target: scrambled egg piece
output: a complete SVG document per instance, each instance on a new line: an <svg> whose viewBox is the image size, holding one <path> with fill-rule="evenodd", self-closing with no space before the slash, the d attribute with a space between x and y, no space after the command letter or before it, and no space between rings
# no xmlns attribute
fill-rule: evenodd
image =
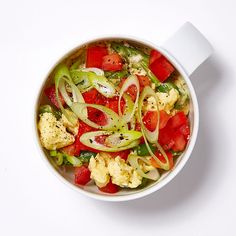
<svg viewBox="0 0 236 236"><path fill-rule="evenodd" d="M183 76L178 76L178 77L174 82L174 84L178 87L180 94L181 95L176 104L177 104L179 110L183 111L186 115L189 113L189 95L188 88L186 83L182 77Z"/></svg>
<svg viewBox="0 0 236 236"><path fill-rule="evenodd" d="M66 118L64 114L62 114L61 121L62 123L72 134L76 135L78 133L78 129L79 125L78 124L74 125ZM73 112L67 109L66 109L69 114L73 115Z"/></svg>
<svg viewBox="0 0 236 236"><path fill-rule="evenodd" d="M110 157L109 154L101 153L94 158L93 157L90 159L89 168L91 172L91 177L95 182L98 187L104 187L109 181L111 177L112 183L113 183L122 187L136 188L137 187L142 183L142 177L129 165L122 159L118 156L115 159Z"/></svg>
<svg viewBox="0 0 236 236"><path fill-rule="evenodd" d="M142 177L138 174L136 170L135 170L122 159L118 156L114 159L110 159L110 160L108 164L108 170L110 175L112 179L112 183L113 183L122 187L136 188L137 187L142 183Z"/></svg>
<svg viewBox="0 0 236 236"><path fill-rule="evenodd" d="M133 74L135 74L145 76L147 74L145 70L142 67L138 66L138 64L142 59L143 58L142 55L133 55L135 56L131 56L128 58L129 62L128 68L130 73Z"/></svg>
<svg viewBox="0 0 236 236"><path fill-rule="evenodd" d="M174 105L179 98L180 96L177 90L173 88L167 93L163 93L159 92L156 93L159 99L159 106L160 110L164 110L168 113L170 113L171 109L173 109Z"/></svg>
<svg viewBox="0 0 236 236"><path fill-rule="evenodd" d="M156 93L159 100L159 110L163 110L170 114L172 109L173 109L174 105L179 98L180 96L177 90L173 88L167 93L158 92ZM154 111L157 110L156 102L154 97L150 97L147 99L147 103L146 110L150 111Z"/></svg>
<svg viewBox="0 0 236 236"><path fill-rule="evenodd" d="M139 55L130 56L129 58L129 62L133 64L139 63L143 58L142 55L138 54Z"/></svg>
<svg viewBox="0 0 236 236"><path fill-rule="evenodd" d="M89 165L89 169L91 172L91 176L90 176L95 182L98 187L103 187L107 185L110 179L109 173L107 167L107 157L101 153L100 154L98 153L95 158L93 156L90 160Z"/></svg>
<svg viewBox="0 0 236 236"><path fill-rule="evenodd" d="M58 121L55 116L51 113L46 112L41 115L40 114L40 119L38 125L38 126L40 133L40 139L43 146L44 147L49 150L55 150L69 145L73 143L75 140L74 136L66 131L66 128L61 121Z"/></svg>

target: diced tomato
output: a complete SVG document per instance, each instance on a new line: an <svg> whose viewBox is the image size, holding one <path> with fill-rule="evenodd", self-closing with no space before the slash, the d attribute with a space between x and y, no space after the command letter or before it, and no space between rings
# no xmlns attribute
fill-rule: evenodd
<svg viewBox="0 0 236 236"><path fill-rule="evenodd" d="M86 151L99 152L98 150L88 147L81 143L80 140L81 135L84 133L92 131L93 131L97 130L93 128L84 123L85 122L80 121L79 126L79 130L77 136L76 136L74 145L76 146L76 152L75 150L76 154L74 155L79 155L81 150Z"/></svg>
<svg viewBox="0 0 236 236"><path fill-rule="evenodd" d="M170 118L170 119L168 123L169 123L170 128L175 129L176 129L183 125L188 123L188 119L186 115L185 116L184 112L178 112L177 114Z"/></svg>
<svg viewBox="0 0 236 236"><path fill-rule="evenodd" d="M108 136L106 135L98 135L100 136L96 136L95 139L96 142L103 145L105 144L105 141Z"/></svg>
<svg viewBox="0 0 236 236"><path fill-rule="evenodd" d="M149 64L151 64L162 56L162 54L156 50L153 49L152 51L151 49L150 56Z"/></svg>
<svg viewBox="0 0 236 236"><path fill-rule="evenodd" d="M169 150L173 147L174 143L173 136L174 131L173 130L169 128L168 123L163 129L159 130L159 135L158 140L161 145L165 150Z"/></svg>
<svg viewBox="0 0 236 236"><path fill-rule="evenodd" d="M147 76L143 76L137 75L139 81L140 87L140 91L142 91L145 86L149 86L151 84L150 80Z"/></svg>
<svg viewBox="0 0 236 236"><path fill-rule="evenodd" d="M47 96L51 103L57 107L58 108L60 108L58 102L57 103L56 93L55 86L53 85L49 87L44 90L45 95ZM65 102L61 94L60 93L59 91L59 96L62 106L66 105L65 104Z"/></svg>
<svg viewBox="0 0 236 236"><path fill-rule="evenodd" d="M64 147L60 150L63 150L61 151L67 154L72 156L81 154L76 151L76 147L75 143L72 144L68 146Z"/></svg>
<svg viewBox="0 0 236 236"><path fill-rule="evenodd" d="M161 56L161 57L150 64L149 67L150 69L153 73L158 79L159 81L164 82L170 75L175 69L174 68L171 64L165 57Z"/></svg>
<svg viewBox="0 0 236 236"><path fill-rule="evenodd" d="M106 101L106 107L110 108L111 109L118 114L119 113L118 108L118 106L119 96L115 96L111 98L108 98ZM120 104L121 108L121 112L123 113L124 111L125 101L122 97Z"/></svg>
<svg viewBox="0 0 236 236"><path fill-rule="evenodd" d="M137 122L136 121L135 128L136 131L141 131L141 124ZM143 136L140 138L140 142L141 144L145 142Z"/></svg>
<svg viewBox="0 0 236 236"><path fill-rule="evenodd" d="M95 108L89 107L88 108L88 119L92 121L97 124L102 126L107 124L107 118L105 114L101 111Z"/></svg>
<svg viewBox="0 0 236 236"><path fill-rule="evenodd" d="M132 101L135 101L137 94L137 87L135 85L131 85L131 87L130 85L126 91L126 95L127 94L131 97ZM126 79L127 78L123 78L120 83L119 85L120 89L123 85Z"/></svg>
<svg viewBox="0 0 236 236"><path fill-rule="evenodd" d="M190 133L190 128L188 124L183 124L183 125L179 127L179 129L180 133L184 135L185 139L187 139L188 141Z"/></svg>
<svg viewBox="0 0 236 236"><path fill-rule="evenodd" d="M90 67L102 68L103 58L105 56L108 54L108 51L106 47L102 46L91 46L89 47L88 47L87 51L86 66L87 68Z"/></svg>
<svg viewBox="0 0 236 236"><path fill-rule="evenodd" d="M136 121L135 128L136 131L141 131L141 124L137 122Z"/></svg>
<svg viewBox="0 0 236 236"><path fill-rule="evenodd" d="M133 102L134 101L136 100L137 92L137 87L135 85L131 85L131 87L130 85L126 92L131 98Z"/></svg>
<svg viewBox="0 0 236 236"><path fill-rule="evenodd" d="M174 165L173 158L173 156L171 152L166 152L166 154L168 158L170 166L170 169L172 169ZM161 153L157 151L155 154L162 163L166 163L166 161L164 157ZM151 165L155 167L156 168L160 168L160 167L157 162L156 162L154 158L151 158Z"/></svg>
<svg viewBox="0 0 236 236"><path fill-rule="evenodd" d="M108 71L118 71L122 70L123 65L122 60L122 59L118 53L114 53L107 55L103 57L102 68L103 70Z"/></svg>
<svg viewBox="0 0 236 236"><path fill-rule="evenodd" d="M100 93L98 93L96 98L94 102L93 103L100 105L101 105L105 106L107 102L107 99L109 98L107 98Z"/></svg>
<svg viewBox="0 0 236 236"><path fill-rule="evenodd" d="M75 175L74 173L75 179L74 177L75 184L82 185L86 185L90 180L90 174L91 174L89 169L87 167L83 166L79 167L76 167L75 170Z"/></svg>
<svg viewBox="0 0 236 236"><path fill-rule="evenodd" d="M164 110L161 110L160 113L160 118L159 129L161 129L165 127L167 123L171 116L167 114Z"/></svg>
<svg viewBox="0 0 236 236"><path fill-rule="evenodd" d="M82 94L85 101L85 102L90 104L95 102L96 98L97 98L98 92L95 88L93 88L87 91Z"/></svg>
<svg viewBox="0 0 236 236"><path fill-rule="evenodd" d="M128 157L128 156L130 153L130 149L126 150L117 152L111 152L108 154L112 155L110 156L114 158L118 156L122 159L124 159L126 161Z"/></svg>
<svg viewBox="0 0 236 236"><path fill-rule="evenodd" d="M142 120L147 129L152 132L153 131L154 131L157 125L158 117L158 115L156 111L147 111L145 115L143 116Z"/></svg>
<svg viewBox="0 0 236 236"><path fill-rule="evenodd" d="M172 147L173 150L176 151L183 151L185 148L187 141L185 139L184 135L182 134L178 131L176 131L173 136L174 145Z"/></svg>
<svg viewBox="0 0 236 236"><path fill-rule="evenodd" d="M100 191L107 193L113 194L118 192L119 190L119 186L116 185L111 182L111 179L109 182L105 187L99 188Z"/></svg>
<svg viewBox="0 0 236 236"><path fill-rule="evenodd" d="M112 110L118 114L119 110L118 112L118 101L112 100L114 101L109 101L106 105L106 107L110 108Z"/></svg>
<svg viewBox="0 0 236 236"><path fill-rule="evenodd" d="M184 150L190 135L190 130L187 116L182 112L178 112L177 114L170 118L164 128L160 129L159 133L159 137L158 140L165 150L167 150L171 149L175 151L182 151Z"/></svg>

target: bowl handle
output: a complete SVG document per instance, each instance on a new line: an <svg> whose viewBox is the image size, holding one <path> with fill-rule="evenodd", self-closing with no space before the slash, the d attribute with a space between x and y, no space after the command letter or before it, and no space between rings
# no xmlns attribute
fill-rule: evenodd
<svg viewBox="0 0 236 236"><path fill-rule="evenodd" d="M207 39L190 23L186 22L179 30L162 45L162 47L178 61L182 66L187 74L190 75L213 53L213 48Z"/></svg>

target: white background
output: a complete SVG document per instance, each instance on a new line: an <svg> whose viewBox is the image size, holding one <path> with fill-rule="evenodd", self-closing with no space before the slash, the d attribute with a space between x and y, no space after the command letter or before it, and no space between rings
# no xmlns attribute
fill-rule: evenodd
<svg viewBox="0 0 236 236"><path fill-rule="evenodd" d="M235 221L236 217L236 157L235 153L236 79L236 5L234 0L200 0L192 1L186 0L174 1L168 0L120 1L75 1L58 0L50 1L43 0L39 1L22 0L18 1L6 1L0 0L0 80L1 84L0 91L1 110L0 125L0 235L6 236L11 235L97 235L198 235L236 235ZM104 34L126 34L140 37L156 43L160 44L182 25L186 21L190 21L205 34L215 49L214 55L191 76L199 100L200 112L200 129L198 139L192 155L184 169L173 181L160 191L146 198L130 202L116 203L101 202L84 197L63 185L48 169L42 160L34 143L32 126L33 118L33 106L38 89L45 75L54 62L67 51L85 39Z"/></svg>

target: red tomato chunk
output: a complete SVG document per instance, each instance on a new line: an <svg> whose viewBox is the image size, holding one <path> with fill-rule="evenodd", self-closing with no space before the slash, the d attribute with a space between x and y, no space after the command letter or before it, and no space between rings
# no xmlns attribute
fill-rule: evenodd
<svg viewBox="0 0 236 236"><path fill-rule="evenodd" d="M103 57L102 68L103 70L108 71L118 71L122 70L123 65L122 60L122 59L118 53L114 53L107 55Z"/></svg>
<svg viewBox="0 0 236 236"><path fill-rule="evenodd" d="M150 55L149 67L150 69L157 78L159 81L164 82L170 75L175 69L168 60L157 51L153 50Z"/></svg>
<svg viewBox="0 0 236 236"><path fill-rule="evenodd" d="M137 75L139 81L140 87L140 92L142 92L143 88L146 86L150 86L151 83L149 78L147 76L143 76Z"/></svg>
<svg viewBox="0 0 236 236"><path fill-rule="evenodd" d="M127 160L129 153L130 155L130 150L131 149L117 152L113 152L109 153L111 157L115 158L116 157L118 156L122 159Z"/></svg>
<svg viewBox="0 0 236 236"><path fill-rule="evenodd" d="M116 185L111 182L111 179L110 182L104 187L98 189L101 191L107 193L113 194L118 192L119 190L119 186Z"/></svg>
<svg viewBox="0 0 236 236"><path fill-rule="evenodd" d="M162 56L163 55L159 52L155 50L151 50L150 55L150 59L149 64L151 64Z"/></svg>
<svg viewBox="0 0 236 236"><path fill-rule="evenodd" d="M145 115L143 116L143 120L142 118L144 124L148 130L152 132L153 131L154 131L157 125L158 117L157 111L147 111Z"/></svg>
<svg viewBox="0 0 236 236"><path fill-rule="evenodd" d="M74 178L75 184L81 185L85 185L91 180L90 178L90 174L91 174L89 169L87 168L89 167L82 166L80 167L76 167L75 170Z"/></svg>
<svg viewBox="0 0 236 236"><path fill-rule="evenodd" d="M44 92L45 94L53 105L54 105L58 108L60 108L57 100L56 95L55 85L52 85L52 86L45 89ZM59 91L59 96L62 106L66 105L65 104L65 102L61 94L60 93Z"/></svg>
<svg viewBox="0 0 236 236"><path fill-rule="evenodd" d="M161 110L160 113L160 118L159 129L161 129L165 127L167 123L171 116L167 114L164 110Z"/></svg>
<svg viewBox="0 0 236 236"><path fill-rule="evenodd" d="M171 152L166 152L166 154L168 158L170 166L170 169L172 169L174 165L173 156ZM162 163L166 163L165 157L159 152L157 151L155 154ZM156 162L154 158L151 158L151 165L155 167L156 168L160 168L160 167L157 162Z"/></svg>
<svg viewBox="0 0 236 236"><path fill-rule="evenodd" d="M91 67L102 68L103 61L103 57L107 55L108 53L108 51L106 47L102 46L92 46L88 47L87 51L86 66L87 68Z"/></svg>
<svg viewBox="0 0 236 236"><path fill-rule="evenodd" d="M185 149L187 142L189 138L190 132L189 124L187 116L182 112L178 112L175 116L171 117L164 128L160 129L159 134L159 138L158 140L165 150L167 150L171 149L175 151L182 151Z"/></svg>

